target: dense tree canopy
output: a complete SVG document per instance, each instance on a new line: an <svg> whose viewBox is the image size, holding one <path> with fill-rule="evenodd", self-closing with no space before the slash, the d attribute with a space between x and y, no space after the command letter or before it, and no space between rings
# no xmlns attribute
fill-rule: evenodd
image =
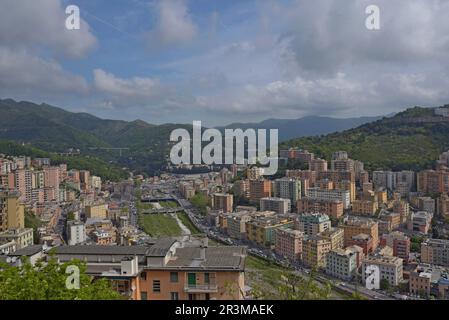
<svg viewBox="0 0 449 320"><path fill-rule="evenodd" d="M123 298L120 294L112 289L109 282L105 279L101 279L92 281L92 278L85 273L86 268L85 264L79 261L73 261L69 263L60 264L53 258L46 262L40 261L34 266L24 258L22 266L17 267L4 264L0 264L0 300L113 300ZM68 266L75 266L79 268L79 289L67 289L66 282L68 278L72 273L66 273Z"/></svg>

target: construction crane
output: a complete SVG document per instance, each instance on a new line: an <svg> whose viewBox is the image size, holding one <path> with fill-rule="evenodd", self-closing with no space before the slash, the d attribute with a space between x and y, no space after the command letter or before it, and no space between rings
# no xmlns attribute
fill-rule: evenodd
<svg viewBox="0 0 449 320"><path fill-rule="evenodd" d="M117 148L119 147L115 148L111 147L110 148L104 147L90 147L87 149L92 150L117 150L119 151L119 155L122 156L122 151L125 150L129 150L129 148Z"/></svg>

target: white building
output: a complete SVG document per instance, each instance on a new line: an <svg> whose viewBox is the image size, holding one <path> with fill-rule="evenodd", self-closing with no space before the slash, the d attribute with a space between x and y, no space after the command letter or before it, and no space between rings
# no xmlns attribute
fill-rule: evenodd
<svg viewBox="0 0 449 320"><path fill-rule="evenodd" d="M286 199L273 197L267 197L265 198L261 198L260 201L260 210L263 211L273 211L280 214L285 214L291 211L291 203L290 199Z"/></svg>
<svg viewBox="0 0 449 320"><path fill-rule="evenodd" d="M377 267L379 272L379 280L384 279L388 281L391 286L398 286L403 279L403 260L400 258L392 256L385 256L378 255L374 256L369 256L364 259L362 263L362 279L364 284L371 273L367 271L368 267L373 266Z"/></svg>
<svg viewBox="0 0 449 320"><path fill-rule="evenodd" d="M67 235L68 245L74 245L82 243L86 241L86 235L85 226L82 222L76 221L69 221L67 225Z"/></svg>
<svg viewBox="0 0 449 320"><path fill-rule="evenodd" d="M338 248L331 251L326 255L326 273L334 277L348 281L351 280L357 267L357 253L350 250L346 250Z"/></svg>
<svg viewBox="0 0 449 320"><path fill-rule="evenodd" d="M301 181L297 179L287 178L276 179L274 185L274 192L275 196L286 199L290 199L292 205L296 205L297 200L301 198Z"/></svg>
<svg viewBox="0 0 449 320"><path fill-rule="evenodd" d="M373 179L372 179L374 187L376 190L380 188L388 189L389 190L393 190L394 186L394 173L391 171L374 171L373 174Z"/></svg>
<svg viewBox="0 0 449 320"><path fill-rule="evenodd" d="M348 190L323 189L317 188L309 188L308 191L308 198L319 200L332 201L338 200L342 201L344 209L348 209L350 206L350 191Z"/></svg>

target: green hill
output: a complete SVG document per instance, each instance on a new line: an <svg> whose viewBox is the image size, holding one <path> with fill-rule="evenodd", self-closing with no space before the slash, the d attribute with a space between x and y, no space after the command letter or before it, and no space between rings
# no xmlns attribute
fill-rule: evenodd
<svg viewBox="0 0 449 320"><path fill-rule="evenodd" d="M36 104L24 101L18 102L10 99L0 100L0 139L11 140L21 144L26 144L50 152L63 152L71 148L80 150L82 155L102 159L107 162L111 162L120 167L126 167L138 173L153 173L161 169L166 163L166 156L169 152L169 136L172 130L183 127L188 129L192 127L187 125L168 124L157 126L138 120L130 122L118 120L112 120L102 119L86 113L73 113L45 104ZM121 154L115 149L107 150L103 148L127 148Z"/></svg>
<svg viewBox="0 0 449 320"><path fill-rule="evenodd" d="M367 169L371 170L382 169L403 170L407 169L418 170L425 168L431 168L440 153L449 149L449 118L447 122L440 117L433 117L433 108L426 108L414 107L390 117L366 124L359 127L341 132L323 136L307 137L290 140L284 143L280 148L295 147L306 149L320 157L330 160L331 154L337 150L346 150L352 158L363 161Z"/></svg>
<svg viewBox="0 0 449 320"><path fill-rule="evenodd" d="M118 167L126 167L136 173L154 174L161 170L166 164L170 148L169 137L172 130L179 128L191 129L191 125L170 124L154 125L138 120L130 122L126 121L101 119L86 113L73 113L45 104L36 104L28 102L19 102L8 99L0 101L0 139L6 139L39 148L47 152L63 152L70 148L80 149L81 153L77 161L89 159ZM449 123L433 116L433 108L414 107L393 116L364 124L356 128L326 135L298 138L284 142L280 147L299 147L307 149L328 160L334 151L345 150L349 152L352 158L362 160L368 169L418 169L431 167L440 152L449 149ZM323 126L321 120L327 118L317 118L303 132L317 132L312 127L318 122L319 126ZM106 150L103 148L127 148L120 153L117 149ZM295 126L304 123L294 119ZM365 118L357 118L357 121L369 121Z"/></svg>

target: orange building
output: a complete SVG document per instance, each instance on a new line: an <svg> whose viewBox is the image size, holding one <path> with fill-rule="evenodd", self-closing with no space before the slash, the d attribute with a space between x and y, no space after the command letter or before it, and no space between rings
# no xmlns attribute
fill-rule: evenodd
<svg viewBox="0 0 449 320"><path fill-rule="evenodd" d="M373 240L373 251L376 249L379 243L378 228L378 222L373 220L365 219L349 219L345 224L340 227L344 229L344 236L345 246L353 245L352 241L352 237L361 234L365 234L371 236Z"/></svg>
<svg viewBox="0 0 449 320"><path fill-rule="evenodd" d="M84 246L80 245L55 247L55 257L62 263L77 259L85 261L87 268L86 273L96 278L105 278L111 281L113 288L129 299L136 300L206 300L210 299L225 300L233 300L244 299L244 271L246 252L244 247L231 246L209 247L202 241L195 240L182 242L168 238L161 238L146 246Z"/></svg>
<svg viewBox="0 0 449 320"><path fill-rule="evenodd" d="M250 200L253 201L259 202L261 198L270 197L272 196L272 185L271 181L263 179L259 180L250 180Z"/></svg>
<svg viewBox="0 0 449 320"><path fill-rule="evenodd" d="M297 201L297 212L300 213L313 212L317 212L324 213L334 218L338 218L342 216L344 211L343 206L343 202L336 200L320 200L307 198L303 198Z"/></svg>

